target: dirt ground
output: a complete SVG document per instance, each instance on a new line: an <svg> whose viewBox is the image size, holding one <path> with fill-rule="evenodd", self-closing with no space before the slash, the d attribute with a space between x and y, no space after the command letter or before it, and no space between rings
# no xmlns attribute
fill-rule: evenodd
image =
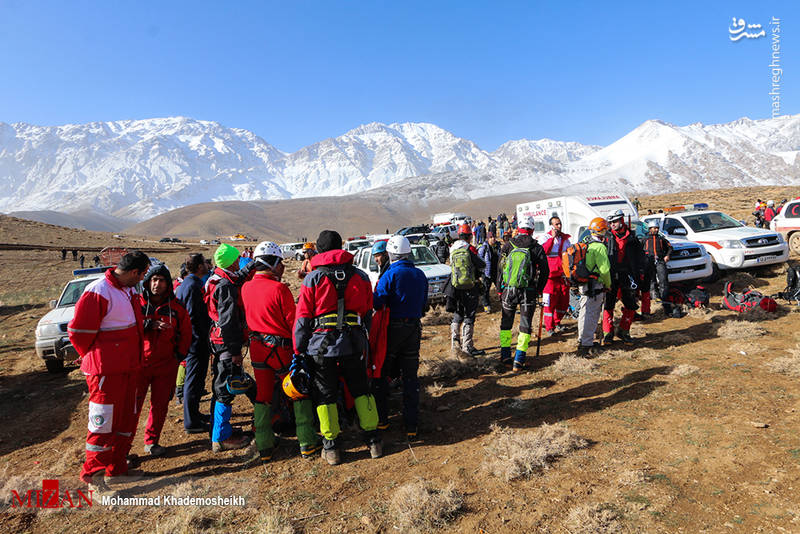
<svg viewBox="0 0 800 534"><path fill-rule="evenodd" d="M86 384L77 367L69 366L62 374L48 374L33 350L34 327L77 265L54 251L0 251L0 499L2 532L397 532L418 531L599 533L604 532L800 532L800 444L800 399L796 387L800 369L800 310L783 301L774 315L757 314L749 320L719 309L722 281L711 285L712 307L675 320L658 311L654 320L634 324L635 347L616 345L589 360L570 359L576 337L573 319L564 338L543 338L540 355L523 374L514 374L498 366L499 309L495 301L492 314L478 313L475 344L487 350L486 358L455 360L449 358L448 315L437 309L424 318L420 441L409 444L402 433L399 389L392 396L391 428L385 435L385 457L371 460L354 427L344 424L345 452L343 464L332 468L319 459L301 460L294 438L284 439L276 458L264 468L246 450L212 454L207 438L183 434L182 408L173 402L160 443L169 449L165 458L153 459L143 456L143 416L133 449L147 478L123 485L127 496L245 496L245 506L120 506L110 509L95 502L91 509L40 510L12 508L12 492L40 488L42 479L59 478L62 491L82 488L77 478L84 455L87 412ZM730 275L741 286L750 285L769 295L784 289L784 267ZM35 241L88 246L81 232L37 225ZM6 225L0 241L22 243L33 236L31 228ZM253 413L245 398L236 398L233 422L246 429ZM186 251L158 255L175 273ZM552 427L570 438L570 446L555 447ZM288 261L287 279L296 295L299 282L288 272L298 264ZM502 448L514 439L518 450ZM745 207L749 193L737 201Z"/></svg>

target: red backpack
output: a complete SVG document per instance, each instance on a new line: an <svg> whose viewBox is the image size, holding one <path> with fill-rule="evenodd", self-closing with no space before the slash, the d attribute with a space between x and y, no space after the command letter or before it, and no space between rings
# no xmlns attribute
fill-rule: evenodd
<svg viewBox="0 0 800 534"><path fill-rule="evenodd" d="M727 308L742 313L752 310L758 307L768 312L775 312L777 309L777 304L775 300L755 290L750 289L742 293L737 293L733 291L733 282L728 282L725 287L723 298L723 305Z"/></svg>

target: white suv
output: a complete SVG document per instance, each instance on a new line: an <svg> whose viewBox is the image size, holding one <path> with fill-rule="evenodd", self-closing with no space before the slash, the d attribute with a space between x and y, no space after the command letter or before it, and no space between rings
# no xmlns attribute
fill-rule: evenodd
<svg viewBox="0 0 800 534"><path fill-rule="evenodd" d="M781 235L771 231L746 226L722 212L702 209L703 205L694 205L697 209L681 211L681 207L671 208L668 212L645 216L641 219L646 223L654 219L658 221L661 229L670 239L692 241L703 245L713 259L715 272L719 270L749 268L785 262L789 256L789 247Z"/></svg>
<svg viewBox="0 0 800 534"><path fill-rule="evenodd" d="M421 245L412 245L412 260L415 266L422 270L428 280L428 305L442 304L445 299L444 290L447 280L451 275L451 270L448 265L440 263L437 257L431 252L429 248ZM374 288L377 283L379 275L377 263L371 253L371 247L366 247L359 250L355 255L353 263L356 267L367 273Z"/></svg>
<svg viewBox="0 0 800 534"><path fill-rule="evenodd" d="M787 240L792 251L796 254L800 254L800 197L786 203L779 214L770 222L770 229L781 234Z"/></svg>
<svg viewBox="0 0 800 534"><path fill-rule="evenodd" d="M50 301L51 310L38 322L35 332L35 348L37 355L43 359L48 371L54 373L60 372L63 368L65 360L77 359L78 355L74 348L70 343L67 331L67 324L73 318L75 305L87 286L96 279L104 276L104 271L111 267L103 267L99 268L76 270L75 274L82 273L86 274L67 283L58 299Z"/></svg>

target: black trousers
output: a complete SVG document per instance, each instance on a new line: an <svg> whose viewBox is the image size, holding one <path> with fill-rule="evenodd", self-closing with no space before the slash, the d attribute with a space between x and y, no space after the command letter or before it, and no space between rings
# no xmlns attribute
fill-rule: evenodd
<svg viewBox="0 0 800 534"><path fill-rule="evenodd" d="M313 384L312 397L316 406L336 403L338 396L339 376L343 378L344 382L353 398L367 394L369 390L366 369L366 362L363 354L350 354L330 357L314 356L314 365L311 371Z"/></svg>
<svg viewBox="0 0 800 534"><path fill-rule="evenodd" d="M387 334L387 353L381 373L381 377L373 380L373 389L380 424L388 422L388 393L389 377L402 377L403 387L403 416L405 427L409 429L416 429L418 424L419 400L419 383L418 374L422 328L418 320L408 322L390 322Z"/></svg>
<svg viewBox="0 0 800 534"><path fill-rule="evenodd" d="M474 323L476 312L478 305L480 290L480 286L469 290L453 290L453 297L448 297L446 310L453 312L452 323Z"/></svg>
<svg viewBox="0 0 800 534"><path fill-rule="evenodd" d="M626 309L636 311L638 307L636 296L636 289L632 289L631 276L627 271L618 271L612 278L612 284L609 292L606 296L604 306L604 310L608 311L613 313L617 300L617 296L621 291L621 298L623 305ZM634 279L634 283L637 284L643 283Z"/></svg>
<svg viewBox="0 0 800 534"><path fill-rule="evenodd" d="M519 306L520 314L520 321L519 332L531 335L533 318L537 303L537 294L535 290L531 289L522 289L509 287L504 290L502 297L502 305L500 330L510 330L513 326L517 306Z"/></svg>
<svg viewBox="0 0 800 534"><path fill-rule="evenodd" d="M657 260L649 256L642 291L651 291L651 294L655 295L662 300L666 299L669 294L668 272L666 262L660 259Z"/></svg>
<svg viewBox="0 0 800 534"><path fill-rule="evenodd" d="M498 285L495 277L483 277L483 290L481 296L481 305L485 307L490 305L491 288L494 283L496 289L500 289Z"/></svg>
<svg viewBox="0 0 800 534"><path fill-rule="evenodd" d="M195 428L203 426L203 422L199 408L200 400L204 391L206 378L209 364L209 353L206 346L205 351L194 353L189 353L186 358L186 370L183 388L184 428Z"/></svg>

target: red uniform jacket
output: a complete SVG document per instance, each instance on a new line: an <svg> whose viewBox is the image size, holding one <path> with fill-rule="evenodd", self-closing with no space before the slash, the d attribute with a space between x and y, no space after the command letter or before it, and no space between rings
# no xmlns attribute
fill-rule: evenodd
<svg viewBox="0 0 800 534"><path fill-rule="evenodd" d="M238 278L227 271L217 267L206 282L204 299L208 308L208 314L212 321L212 326L210 330L210 341L216 352L228 352L234 355L241 354L241 350L246 338L246 326L240 290L237 284Z"/></svg>
<svg viewBox="0 0 800 534"><path fill-rule="evenodd" d="M144 295L138 295L136 299L138 304L141 308L145 326L156 320L171 324L172 329L160 330L151 327L144 330L144 343L143 366L151 368L163 366L172 368L185 358L191 344L192 336L191 322L188 314L183 306L172 296L165 302L157 307L148 302Z"/></svg>
<svg viewBox="0 0 800 534"><path fill-rule="evenodd" d="M314 329L314 319L337 311L338 296L334 285L318 267L325 266L335 266L354 270L345 289L345 310L358 314L364 320L372 308L372 286L366 273L352 267L353 255L346 251L338 249L318 254L312 258L311 263L315 270L310 273L304 278L298 301L294 331L294 345L295 353L318 354L327 331ZM366 349L366 334L357 332L340 336L333 342L328 344L325 356L337 356L347 354L357 354Z"/></svg>
<svg viewBox="0 0 800 534"><path fill-rule="evenodd" d="M265 271L258 271L253 278L242 286L241 295L244 305L246 321L249 329L255 332L291 339L295 316L295 303L291 292L287 286L274 278L273 274Z"/></svg>
<svg viewBox="0 0 800 534"><path fill-rule="evenodd" d="M108 375L134 372L140 369L143 349L143 324L140 310L134 301L136 297L134 289L121 286L111 270L106 271L105 276L89 284L75 306L74 316L68 326L69 339L82 359L81 370L85 375Z"/></svg>
<svg viewBox="0 0 800 534"><path fill-rule="evenodd" d="M549 237L542 246L547 257L548 265L550 269L549 274L549 279L559 279L564 277L561 255L570 245L570 235L562 233L558 239L554 236Z"/></svg>

